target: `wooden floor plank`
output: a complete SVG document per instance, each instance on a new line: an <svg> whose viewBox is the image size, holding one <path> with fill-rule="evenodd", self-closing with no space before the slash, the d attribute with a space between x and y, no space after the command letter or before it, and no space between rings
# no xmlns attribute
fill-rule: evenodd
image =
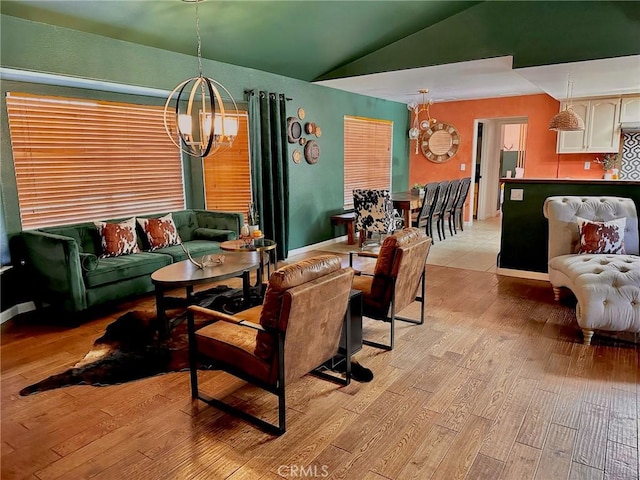
<svg viewBox="0 0 640 480"><path fill-rule="evenodd" d="M564 479L568 477L571 466L572 452L574 446L576 431L557 424L551 424L549 430L535 476L535 480Z"/></svg>
<svg viewBox="0 0 640 480"><path fill-rule="evenodd" d="M576 462L572 462L569 480L604 480L604 471L596 469L592 467Z"/></svg>
<svg viewBox="0 0 640 480"><path fill-rule="evenodd" d="M514 385L503 404L501 409L492 425L488 434L483 443L480 453L504 462L507 458L519 431L530 403L538 381L526 378L521 378Z"/></svg>
<svg viewBox="0 0 640 480"><path fill-rule="evenodd" d="M612 397L609 427L607 436L608 440L626 445L632 447L637 448L638 444L638 433L639 425L637 415L636 395L625 390L621 391L616 389Z"/></svg>
<svg viewBox="0 0 640 480"><path fill-rule="evenodd" d="M640 478L638 468L638 451L637 447L633 447L610 441L607 441L607 454L605 464L605 480L636 480Z"/></svg>
<svg viewBox="0 0 640 480"><path fill-rule="evenodd" d="M456 437L453 443L431 478L435 480L461 480L466 477L475 461L483 441L488 433L491 425L491 421L481 417L475 416L470 416L460 432Z"/></svg>
<svg viewBox="0 0 640 480"><path fill-rule="evenodd" d="M74 386L21 397L18 390L78 362L110 323L128 310L156 308L153 293L128 302L73 327L47 324L46 320L24 315L0 325L0 380L1 478L39 480L75 478L180 479L281 480L292 477L290 466L306 473L327 466L326 478L389 480L449 478L518 480L568 478L572 480L638 478L638 442L640 347L632 342L594 337L594 345L584 347L572 305L554 302L547 282L505 277L490 273L428 265L425 325L398 324L396 347L390 352L365 346L355 357L375 374L372 382L339 386L309 376L291 385L287 392L287 433L276 438L237 418L191 398L187 371L106 387ZM250 410L275 415L273 396L221 372L202 372L201 387ZM420 314L416 303L405 311L414 318ZM382 332L388 325L378 321L371 327Z"/></svg>
<svg viewBox="0 0 640 480"><path fill-rule="evenodd" d="M501 480L515 479L524 480L530 480L534 478L537 467L542 451L536 448L521 444L516 442L513 446L506 461L505 467L499 478Z"/></svg>
<svg viewBox="0 0 640 480"><path fill-rule="evenodd" d="M413 410L408 411L408 415L413 415L413 417L408 419L408 426L394 438L390 439L394 442L384 454L380 456L372 470L387 478L399 478L400 473L418 447L422 444L434 425L437 414L423 407L415 415Z"/></svg>
<svg viewBox="0 0 640 480"><path fill-rule="evenodd" d="M516 438L517 442L540 449L542 448L555 407L557 400L557 394L546 390L538 389L534 393L534 397L530 404Z"/></svg>
<svg viewBox="0 0 640 480"><path fill-rule="evenodd" d="M475 480L495 480L499 478L505 466L505 463L483 455L477 455L468 473L466 478L471 478Z"/></svg>
<svg viewBox="0 0 640 480"><path fill-rule="evenodd" d="M605 469L605 454L607 450L607 438L609 418L610 413L609 409L601 406L585 402L583 402L583 411L581 417L580 427L578 431L574 453L573 460L577 462L585 464L601 470Z"/></svg>
<svg viewBox="0 0 640 480"><path fill-rule="evenodd" d="M457 433L451 430L436 425L430 429L423 442L416 450L409 461L396 478L400 479L415 480L423 480L430 479L449 450L456 439Z"/></svg>

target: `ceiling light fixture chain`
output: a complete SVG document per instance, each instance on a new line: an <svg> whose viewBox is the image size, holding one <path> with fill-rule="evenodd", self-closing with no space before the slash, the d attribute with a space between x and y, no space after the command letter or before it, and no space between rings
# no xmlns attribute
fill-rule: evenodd
<svg viewBox="0 0 640 480"><path fill-rule="evenodd" d="M415 146L415 154L418 155L418 144L421 131L426 131L438 121L430 116L430 107L433 103L432 99L427 100L426 96L430 90L425 88L426 89L420 89L418 93L422 94L422 102L420 105L416 102L412 102L407 105L408 110L412 112L413 116L412 128L409 131L409 138L416 141ZM427 120L420 122L419 119L420 112L427 112Z"/></svg>
<svg viewBox="0 0 640 480"><path fill-rule="evenodd" d="M236 102L226 87L217 81L204 75L202 57L202 44L198 3L203 0L190 0L191 3L195 3L196 29L198 69L198 76L189 78L177 85L169 95L165 105L163 118L165 129L171 140L181 151L191 156L203 158L210 154L231 147L238 133L239 127L239 114Z"/></svg>
<svg viewBox="0 0 640 480"><path fill-rule="evenodd" d="M199 76L203 78L202 52L200 28L199 6L199 2L195 4L196 20L196 24L197 46L197 53L199 72Z"/></svg>
<svg viewBox="0 0 640 480"><path fill-rule="evenodd" d="M573 94L573 82L569 73L567 76L567 96L565 100L565 109L561 111L552 118L549 124L549 130L560 131L581 131L585 130L584 120L573 110L572 102Z"/></svg>

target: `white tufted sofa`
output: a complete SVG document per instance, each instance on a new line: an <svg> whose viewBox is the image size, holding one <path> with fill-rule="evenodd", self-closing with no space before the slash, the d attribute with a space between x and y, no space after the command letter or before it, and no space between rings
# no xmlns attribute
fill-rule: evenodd
<svg viewBox="0 0 640 480"><path fill-rule="evenodd" d="M638 219L635 205L632 199L617 197L595 197L555 196L546 198L543 208L544 216L549 220L549 278L557 301L562 287L569 288L577 298L576 317L584 335L584 343L589 345L595 330L640 332L640 265ZM577 254L579 241L576 217L580 217L593 221L606 221L626 217L626 224L624 238L626 255L594 254Z"/></svg>

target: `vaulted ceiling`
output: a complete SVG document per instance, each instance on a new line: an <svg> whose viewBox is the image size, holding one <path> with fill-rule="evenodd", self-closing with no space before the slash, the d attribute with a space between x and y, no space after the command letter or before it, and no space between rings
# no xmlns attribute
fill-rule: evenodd
<svg viewBox="0 0 640 480"><path fill-rule="evenodd" d="M574 97L640 92L640 2L380 1L227 1L207 0L197 5L203 57L382 98L405 102L418 100L417 90L429 87L432 100L446 100L546 92L558 99L565 94L568 74L572 75L575 85ZM177 0L1 0L0 13L191 55L196 54L196 4Z"/></svg>

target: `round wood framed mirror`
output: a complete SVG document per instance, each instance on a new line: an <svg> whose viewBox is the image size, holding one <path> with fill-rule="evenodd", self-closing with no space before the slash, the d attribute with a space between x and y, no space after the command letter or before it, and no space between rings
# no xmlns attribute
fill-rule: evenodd
<svg viewBox="0 0 640 480"><path fill-rule="evenodd" d="M460 142L459 134L456 128L446 123L439 122L434 125L423 132L420 140L421 150L424 156L429 160L435 163L443 163L449 160L457 153Z"/></svg>

